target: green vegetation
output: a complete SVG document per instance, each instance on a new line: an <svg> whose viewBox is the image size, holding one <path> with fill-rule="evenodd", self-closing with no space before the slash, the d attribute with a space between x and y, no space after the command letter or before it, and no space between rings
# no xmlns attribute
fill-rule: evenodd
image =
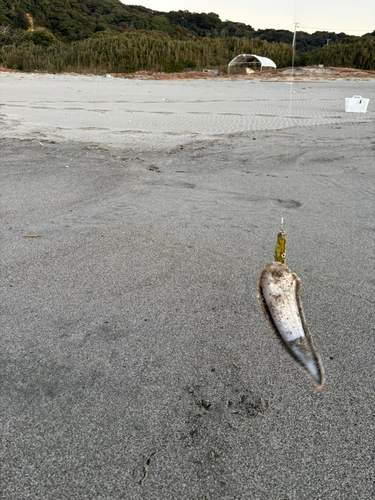
<svg viewBox="0 0 375 500"><path fill-rule="evenodd" d="M0 50L0 63L8 67L27 71L38 70L53 72L61 72L66 71L104 73L114 72L123 73L141 70L156 70L170 72L181 71L187 69L201 69L205 67L226 67L228 61L240 53L260 52L265 56L274 60L278 66L286 66L291 64L292 50L291 45L270 43L256 39L250 40L245 38L207 39L191 39L177 40L161 32L137 31L120 34L112 33L99 33L86 40L67 45L52 43L47 47L32 41L23 41L17 45L4 45Z"/></svg>
<svg viewBox="0 0 375 500"><path fill-rule="evenodd" d="M310 34L300 31L298 31L296 35L296 50L298 55L302 53L311 54L316 49L327 44L327 39L334 43L339 42L349 36L344 33L337 34L332 32L317 32ZM292 44L293 38L293 34L291 31L285 30L265 29L267 30L258 30L255 34L258 38L272 42L283 42L288 44Z"/></svg>
<svg viewBox="0 0 375 500"><path fill-rule="evenodd" d="M312 55L310 59L310 64L324 64L325 66L342 67L347 67L368 70L375 70L375 35L370 36L365 36L358 39L348 39L339 44L329 44L322 48L316 50Z"/></svg>
<svg viewBox="0 0 375 500"><path fill-rule="evenodd" d="M222 21L216 13L192 13L185 11L158 12L140 6L126 5L117 0L0 0L0 24L7 25L12 29L25 30L31 26L27 16L31 14L34 24L34 28L44 28L53 33L58 40L69 43L91 37L96 32L109 30L121 32L131 29L152 30L161 31L174 37L181 38L190 38L194 37L205 38L224 38L231 37L258 38L270 42L282 42L291 44L293 36L292 31L269 29L256 31L253 27L240 22ZM297 36L296 51L310 53L316 48L324 46L327 38L335 42L345 39L348 35L323 32L317 32L311 35L300 31Z"/></svg>
<svg viewBox="0 0 375 500"><path fill-rule="evenodd" d="M249 25L237 22L221 21L216 13L191 13L187 11L169 12L158 12L139 6L122 4L119 0L0 0L0 64L10 68L29 70L96 72L129 72L141 70L181 71L185 69L201 69L206 66L224 69L230 60L240 53L256 53L273 59L279 67L291 65L291 46L293 33L286 30L255 30ZM349 37L343 33L317 32L311 35L301 32L297 32L295 65L320 64L369 69L375 69L374 54L374 34L363 37ZM327 37L331 40L330 46L325 46Z"/></svg>
<svg viewBox="0 0 375 500"><path fill-rule="evenodd" d="M25 30L29 28L29 22L25 10L21 4L20 0L14 2L10 0L0 0L0 24L5 25L9 25L11 28L16 29Z"/></svg>
<svg viewBox="0 0 375 500"><path fill-rule="evenodd" d="M0 0L0 24L9 25L12 29L29 29L29 21L26 14L31 14L36 27L43 27L53 32L57 39L68 43L88 38L98 31L111 30L121 32L129 29L152 30L161 31L177 37L228 37L232 36L245 37L252 37L253 28L242 23L236 23L228 21L222 22L216 13L191 13L187 11L169 12L170 13L157 12L140 6L124 5L118 0Z"/></svg>

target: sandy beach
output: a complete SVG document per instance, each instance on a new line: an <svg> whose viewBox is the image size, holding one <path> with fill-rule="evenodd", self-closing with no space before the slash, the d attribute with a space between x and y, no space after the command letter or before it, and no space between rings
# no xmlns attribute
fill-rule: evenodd
<svg viewBox="0 0 375 500"><path fill-rule="evenodd" d="M142 151L162 150L204 139L213 139L254 130L262 131L280 129L296 126L315 126L351 123L358 121L373 121L375 112L374 107L375 80L355 81L347 80L341 81L331 80L298 81L291 85L291 81L268 82L257 80L227 80L143 81L96 76L0 73L0 82L2 90L2 126L4 137L42 140L94 142L114 146L138 148ZM356 115L344 112L345 98L358 94L371 99L368 113Z"/></svg>
<svg viewBox="0 0 375 500"><path fill-rule="evenodd" d="M149 81L92 76L0 73L1 96L2 292L1 376L2 458L0 499L121 499L366 500L373 498L375 474L374 436L375 232L375 81L322 81L279 82L239 80ZM301 279L305 316L326 371L326 386L319 392L294 362L283 352L270 331L257 302L256 285L263 266L272 259L282 216L288 239L287 264ZM345 98L358 94L371 99L367 113L344 113Z"/></svg>

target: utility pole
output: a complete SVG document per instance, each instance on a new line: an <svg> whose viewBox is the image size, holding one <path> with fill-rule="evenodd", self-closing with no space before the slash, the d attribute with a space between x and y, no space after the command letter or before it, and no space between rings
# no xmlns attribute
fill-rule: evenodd
<svg viewBox="0 0 375 500"><path fill-rule="evenodd" d="M300 23L299 22L295 22L294 25L294 32L292 45L293 49L292 58L292 68L294 68L295 50L296 35L297 27L298 27Z"/></svg>
<svg viewBox="0 0 375 500"><path fill-rule="evenodd" d="M327 43L328 46L329 44L329 42L333 40L331 39L326 39Z"/></svg>

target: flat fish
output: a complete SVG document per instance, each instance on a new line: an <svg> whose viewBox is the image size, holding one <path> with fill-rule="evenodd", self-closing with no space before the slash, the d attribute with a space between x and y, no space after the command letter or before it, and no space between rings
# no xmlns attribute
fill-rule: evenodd
<svg viewBox="0 0 375 500"><path fill-rule="evenodd" d="M257 292L259 302L269 326L288 354L303 368L319 389L323 387L325 381L323 364L315 348L306 322L300 297L301 281L286 265L280 262L274 262L266 265L262 272L258 283Z"/></svg>

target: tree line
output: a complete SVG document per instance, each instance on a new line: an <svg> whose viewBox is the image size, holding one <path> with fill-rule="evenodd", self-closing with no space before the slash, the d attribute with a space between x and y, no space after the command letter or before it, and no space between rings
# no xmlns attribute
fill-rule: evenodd
<svg viewBox="0 0 375 500"><path fill-rule="evenodd" d="M278 67L289 66L292 60L292 46L281 43L269 43L263 40L232 37L223 39L191 39L177 40L161 32L153 32L139 30L120 34L99 33L88 39L67 45L58 43L49 43L44 39L36 43L32 40L15 45L3 45L0 49L0 63L6 67L27 71L37 70L55 72L126 73L142 70L152 70L170 72L208 68L218 68L224 71L229 61L240 53L257 53L272 59Z"/></svg>
<svg viewBox="0 0 375 500"><path fill-rule="evenodd" d="M70 43L88 38L97 32L106 31L114 31L119 33L129 30L143 30L160 31L174 38L228 38L232 37L245 38L258 38L270 42L292 43L293 35L292 31L270 29L256 30L250 25L240 22L223 20L215 13L197 13L184 10L165 12L156 11L137 5L126 5L117 0L0 0L0 25L7 26L12 29L24 31L30 28L30 15L35 28L44 28L55 36L59 42ZM303 52L310 54L317 48L325 46L327 38L334 42L340 41L348 37L345 33L317 32L310 34L299 31L296 42L297 55Z"/></svg>
<svg viewBox="0 0 375 500"><path fill-rule="evenodd" d="M229 21L221 21L216 13L192 13L187 11L167 12L157 12L141 6L125 5L118 0L0 0L0 63L6 67L25 70L101 72L127 72L147 70L178 71L208 67L224 70L231 59L240 53L255 53L273 59L279 68L291 65L293 32L286 30L254 30L250 25ZM359 37L350 37L343 33L317 32L311 35L303 32L297 32L295 65L319 64L367 69L375 69L374 33ZM327 37L332 42L325 46ZM31 23L34 31L29 30Z"/></svg>
<svg viewBox="0 0 375 500"><path fill-rule="evenodd" d="M355 40L345 40L338 44L330 44L318 49L314 51L309 60L310 64L324 64L325 66L342 67L346 67L367 70L375 70L375 31L372 36L365 36Z"/></svg>

